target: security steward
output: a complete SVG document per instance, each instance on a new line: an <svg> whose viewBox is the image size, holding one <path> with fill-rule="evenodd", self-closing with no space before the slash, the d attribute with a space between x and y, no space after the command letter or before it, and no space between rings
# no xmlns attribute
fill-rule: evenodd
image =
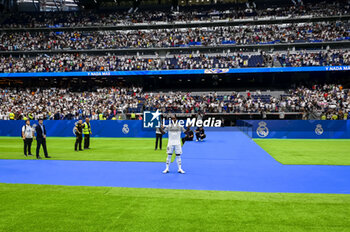
<svg viewBox="0 0 350 232"><path fill-rule="evenodd" d="M202 141L203 141L204 138L206 138L206 135L203 127L197 127L196 131L195 129L196 139L197 143L199 140Z"/></svg>
<svg viewBox="0 0 350 232"><path fill-rule="evenodd" d="M26 120L25 123L25 124L22 128L22 138L24 142L24 154L27 158L27 155L32 156L33 156L31 152L31 148L33 140L34 134L34 129L30 124L30 120Z"/></svg>
<svg viewBox="0 0 350 232"><path fill-rule="evenodd" d="M9 119L12 120L16 119L15 118L15 115L11 110L9 114Z"/></svg>
<svg viewBox="0 0 350 232"><path fill-rule="evenodd" d="M185 135L184 139L183 137L182 140L182 142L184 145L185 141L193 141L194 135L193 131L191 129L189 125L184 133Z"/></svg>
<svg viewBox="0 0 350 232"><path fill-rule="evenodd" d="M79 145L79 151L83 151L82 148L82 141L83 125L82 120L79 120L78 123L77 122L73 130L73 131L76 136L75 147L75 151L77 151Z"/></svg>
<svg viewBox="0 0 350 232"><path fill-rule="evenodd" d="M46 143L46 129L44 124L43 123L43 119L39 119L39 124L35 127L36 133L36 139L37 143L36 154L37 159L41 159L40 155L39 154L41 145L43 147L45 158L50 158L52 157L48 155Z"/></svg>
<svg viewBox="0 0 350 232"><path fill-rule="evenodd" d="M161 151L162 149L162 138L164 134L165 133L163 129L165 128L162 126L158 128L156 128L156 137L155 150L157 150L158 149L158 145L159 143L159 148Z"/></svg>
<svg viewBox="0 0 350 232"><path fill-rule="evenodd" d="M90 144L90 135L92 134L91 130L91 126L90 123L89 118L86 118L84 123L83 126L84 142L84 149L91 149L89 148Z"/></svg>

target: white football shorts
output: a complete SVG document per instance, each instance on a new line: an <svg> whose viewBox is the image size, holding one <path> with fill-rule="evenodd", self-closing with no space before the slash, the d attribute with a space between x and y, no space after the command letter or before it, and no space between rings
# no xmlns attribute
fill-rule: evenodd
<svg viewBox="0 0 350 232"><path fill-rule="evenodd" d="M167 148L167 154L173 154L174 150L175 152L175 154L182 154L182 149L181 145L168 145Z"/></svg>

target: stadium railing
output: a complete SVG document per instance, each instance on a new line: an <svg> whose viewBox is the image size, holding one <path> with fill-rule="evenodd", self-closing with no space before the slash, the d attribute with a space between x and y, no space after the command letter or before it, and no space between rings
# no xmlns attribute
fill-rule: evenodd
<svg viewBox="0 0 350 232"><path fill-rule="evenodd" d="M155 23L151 24L147 23L138 23L127 25L123 24L111 25L86 26L68 27L42 27L30 28L26 27L18 28L2 27L0 24L0 32L15 32L24 31L28 32L43 31L74 31L79 30L83 31L96 30L129 30L152 29L184 28L199 27L229 26L248 25L261 25L272 24L291 23L314 22L321 22L325 21L329 22L338 21L345 21L350 19L350 15L328 16L313 16L312 15L305 17L264 17L260 18L240 19L227 20L209 21L178 22L173 22Z"/></svg>

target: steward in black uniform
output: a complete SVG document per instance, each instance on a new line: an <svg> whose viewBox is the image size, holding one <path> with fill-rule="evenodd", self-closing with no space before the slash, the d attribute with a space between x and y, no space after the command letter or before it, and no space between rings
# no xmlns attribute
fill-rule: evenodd
<svg viewBox="0 0 350 232"><path fill-rule="evenodd" d="M91 149L89 148L90 144L90 135L92 134L91 130L91 126L90 123L89 118L86 118L84 124L82 124L84 137L84 149Z"/></svg>
<svg viewBox="0 0 350 232"><path fill-rule="evenodd" d="M165 133L163 129L164 129L162 125L161 127L157 128L156 129L156 137L155 150L157 150L158 146L158 140L159 142L159 147L161 151L162 149L162 137L164 133Z"/></svg>
<svg viewBox="0 0 350 232"><path fill-rule="evenodd" d="M193 141L194 135L194 134L190 127L187 127L186 131L184 132L185 136L186 137L182 138L182 142L184 145L185 141Z"/></svg>
<svg viewBox="0 0 350 232"><path fill-rule="evenodd" d="M200 141L199 140L203 141L204 138L206 138L205 132L203 127L197 127L196 131L195 129L196 137L196 141Z"/></svg>
<svg viewBox="0 0 350 232"><path fill-rule="evenodd" d="M79 151L83 151L82 148L82 135L83 127L82 120L79 120L78 123L77 122L73 130L73 131L76 136L75 147L75 151L78 151L77 148L79 144Z"/></svg>

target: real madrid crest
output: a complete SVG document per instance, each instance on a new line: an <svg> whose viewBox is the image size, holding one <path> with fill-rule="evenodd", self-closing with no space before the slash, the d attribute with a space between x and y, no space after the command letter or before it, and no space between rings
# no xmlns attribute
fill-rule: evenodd
<svg viewBox="0 0 350 232"><path fill-rule="evenodd" d="M321 124L317 124L315 130L316 135L322 135L324 131Z"/></svg>
<svg viewBox="0 0 350 232"><path fill-rule="evenodd" d="M267 125L266 122L261 121L260 123L259 121L259 126L256 131L256 132L258 136L263 138L267 136L269 133L269 129L265 126Z"/></svg>
<svg viewBox="0 0 350 232"><path fill-rule="evenodd" d="M124 134L128 134L129 133L129 129L128 124L124 124L122 130L122 131Z"/></svg>

